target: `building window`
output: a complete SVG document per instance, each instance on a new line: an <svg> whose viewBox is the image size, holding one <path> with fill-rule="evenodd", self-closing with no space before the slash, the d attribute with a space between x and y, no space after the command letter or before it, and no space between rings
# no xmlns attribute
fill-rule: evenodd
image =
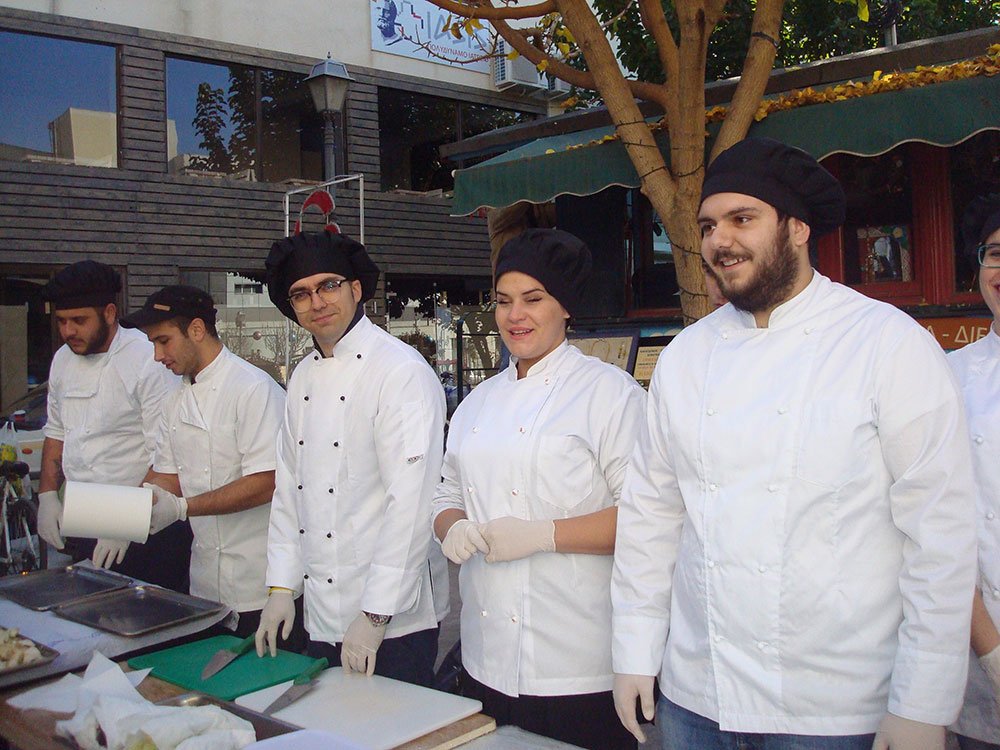
<svg viewBox="0 0 1000 750"><path fill-rule="evenodd" d="M1000 131L985 131L950 149L950 172L949 177L952 193L954 246L955 250L955 265L954 292L976 291L978 266L975 260L968 257L964 252L961 230L961 221L966 208L976 197L990 193L1000 193Z"/></svg>
<svg viewBox="0 0 1000 750"><path fill-rule="evenodd" d="M381 87L378 94L380 153L383 190L410 190L420 192L452 190L453 185L452 170L472 163L456 163L440 157L438 150L441 145L534 118L532 114L486 105L465 103L455 100Z"/></svg>
<svg viewBox="0 0 1000 750"><path fill-rule="evenodd" d="M118 167L117 78L117 49L110 46L0 30L0 158L17 161L108 167Z"/></svg>
<svg viewBox="0 0 1000 750"><path fill-rule="evenodd" d="M316 113L301 74L237 65L227 65L177 58L167 58L167 154L169 171L174 174L188 174L276 182L292 179L322 180L322 117Z"/></svg>
<svg viewBox="0 0 1000 750"><path fill-rule="evenodd" d="M626 193L630 230L626 238L628 279L628 309L633 312L643 310L680 308L679 287L672 245L664 225L646 197L637 190L631 190Z"/></svg>

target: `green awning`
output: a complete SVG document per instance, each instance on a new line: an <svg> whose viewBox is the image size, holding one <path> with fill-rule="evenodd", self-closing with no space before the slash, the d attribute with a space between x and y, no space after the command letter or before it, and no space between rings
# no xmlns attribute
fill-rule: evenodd
<svg viewBox="0 0 1000 750"><path fill-rule="evenodd" d="M749 136L767 136L802 148L819 159L838 152L872 157L905 142L918 141L941 146L954 145L981 131L1000 128L1000 76L983 76L776 112L751 126ZM613 132L611 126L571 134L539 139L482 163L456 172L452 215L465 215L484 207L502 207L519 201L546 202L560 195L590 195L610 186L639 187L639 179L620 140L600 141ZM667 136L659 133L656 141L666 154ZM709 128L713 135L718 126Z"/></svg>

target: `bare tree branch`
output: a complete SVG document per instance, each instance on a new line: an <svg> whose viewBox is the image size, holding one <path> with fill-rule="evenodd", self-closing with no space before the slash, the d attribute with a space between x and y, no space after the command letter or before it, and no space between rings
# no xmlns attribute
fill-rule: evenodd
<svg viewBox="0 0 1000 750"><path fill-rule="evenodd" d="M453 0L428 0L433 4L446 11L465 18L476 18L490 20L511 20L540 17L557 10L555 0L546 0L530 6L516 6L496 7L491 3L475 4Z"/></svg>
<svg viewBox="0 0 1000 750"><path fill-rule="evenodd" d="M750 43L738 84L725 119L711 150L710 160L714 160L719 153L745 137L763 96L776 56L778 35L783 11L784 0L758 0L752 24Z"/></svg>

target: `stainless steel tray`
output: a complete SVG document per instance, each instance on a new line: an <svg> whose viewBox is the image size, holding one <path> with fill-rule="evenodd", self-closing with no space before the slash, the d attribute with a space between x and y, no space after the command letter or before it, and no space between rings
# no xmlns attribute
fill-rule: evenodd
<svg viewBox="0 0 1000 750"><path fill-rule="evenodd" d="M225 607L221 603L187 595L150 585L140 585L94 595L55 608L55 613L64 618L124 636L136 636L220 612Z"/></svg>
<svg viewBox="0 0 1000 750"><path fill-rule="evenodd" d="M0 666L0 676L4 676L22 670L31 669L51 663L59 656L59 652L26 636L19 632L18 637L29 641L34 644L41 654L41 658L32 662L7 668Z"/></svg>
<svg viewBox="0 0 1000 750"><path fill-rule="evenodd" d="M198 693L187 693L159 701L156 705L169 706L192 706L215 705L232 714L251 723L256 733L256 737L258 741L299 730L298 726L209 695Z"/></svg>
<svg viewBox="0 0 1000 750"><path fill-rule="evenodd" d="M133 582L130 578L106 571L70 565L66 567L42 570L22 575L14 575L0 578L0 595L25 607L39 611L45 611L92 595L127 587Z"/></svg>

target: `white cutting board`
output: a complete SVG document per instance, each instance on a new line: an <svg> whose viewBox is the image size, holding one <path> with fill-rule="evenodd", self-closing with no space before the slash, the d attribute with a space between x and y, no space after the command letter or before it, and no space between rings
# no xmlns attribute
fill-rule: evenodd
<svg viewBox="0 0 1000 750"><path fill-rule="evenodd" d="M375 675L370 677L356 673L345 674L339 666L322 672L315 687L291 705L273 714L276 718L305 728L329 731L371 750L387 750L480 712L483 705L478 701ZM292 683L287 682L238 697L236 704L258 711L263 710Z"/></svg>

